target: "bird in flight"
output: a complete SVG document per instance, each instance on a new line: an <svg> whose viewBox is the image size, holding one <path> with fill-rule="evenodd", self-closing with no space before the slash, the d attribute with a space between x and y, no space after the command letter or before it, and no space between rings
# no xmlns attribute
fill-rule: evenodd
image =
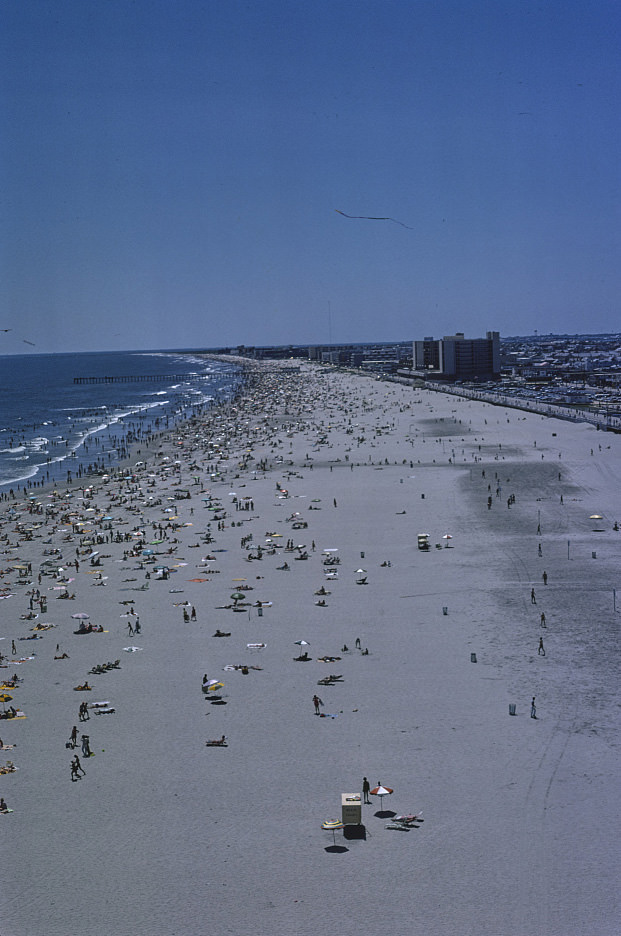
<svg viewBox="0 0 621 936"><path fill-rule="evenodd" d="M399 225L409 230L413 230L413 228L393 218L389 217L358 216L352 216L338 209L334 209L337 213L349 219L375 220L382 221L390 221Z"/></svg>

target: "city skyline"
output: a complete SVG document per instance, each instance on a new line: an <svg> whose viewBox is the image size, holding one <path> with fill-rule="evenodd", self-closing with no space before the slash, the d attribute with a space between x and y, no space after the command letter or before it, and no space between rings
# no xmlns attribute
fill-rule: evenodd
<svg viewBox="0 0 621 936"><path fill-rule="evenodd" d="M557 2L389 2L247 3L65 2L48 6L29 0L0 10L4 130L0 153L4 198L0 239L0 354L103 350L404 341L430 334L480 336L492 327L504 335L607 333L614 329L620 288L619 67L616 43L621 14L615 3Z"/></svg>

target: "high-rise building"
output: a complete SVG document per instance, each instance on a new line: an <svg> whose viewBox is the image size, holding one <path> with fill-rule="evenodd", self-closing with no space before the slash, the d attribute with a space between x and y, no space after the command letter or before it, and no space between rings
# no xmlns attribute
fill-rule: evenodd
<svg viewBox="0 0 621 936"><path fill-rule="evenodd" d="M463 332L440 339L426 338L421 341L415 341L413 350L414 370L424 372L426 376L446 380L466 380L497 379L500 375L500 349L499 332L488 331L485 338L475 339L466 339Z"/></svg>

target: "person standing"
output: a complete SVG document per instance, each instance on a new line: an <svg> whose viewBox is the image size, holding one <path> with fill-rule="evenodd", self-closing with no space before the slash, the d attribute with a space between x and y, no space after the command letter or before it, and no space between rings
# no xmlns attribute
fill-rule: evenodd
<svg viewBox="0 0 621 936"><path fill-rule="evenodd" d="M74 725L71 732L70 738L70 742L73 748L75 748L77 744L77 737L79 733L77 726Z"/></svg>
<svg viewBox="0 0 621 936"><path fill-rule="evenodd" d="M535 702L535 697L532 697L531 708L530 717L534 719L537 719Z"/></svg>
<svg viewBox="0 0 621 936"><path fill-rule="evenodd" d="M534 588L532 588L531 591L531 602L532 604L536 604L536 597Z"/></svg>
<svg viewBox="0 0 621 936"><path fill-rule="evenodd" d="M320 706L324 704L323 703L321 699L315 694L313 697L313 701L315 712L316 715L320 715Z"/></svg>
<svg viewBox="0 0 621 936"><path fill-rule="evenodd" d="M548 576L546 571L544 571L542 575L543 582L544 586L547 586Z"/></svg>
<svg viewBox="0 0 621 936"><path fill-rule="evenodd" d="M542 611L540 620L541 626L542 627L546 628L546 617L544 611L543 613Z"/></svg>
<svg viewBox="0 0 621 936"><path fill-rule="evenodd" d="M363 800L364 804L372 804L369 798L370 786L368 779L367 780L366 775L363 779L362 788L363 796Z"/></svg>
<svg viewBox="0 0 621 936"><path fill-rule="evenodd" d="M543 643L543 638L541 637L539 638L538 655L542 655L545 656L545 651Z"/></svg>

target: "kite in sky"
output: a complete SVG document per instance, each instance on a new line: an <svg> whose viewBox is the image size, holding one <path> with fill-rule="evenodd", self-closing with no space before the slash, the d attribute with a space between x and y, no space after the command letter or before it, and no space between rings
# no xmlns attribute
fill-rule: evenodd
<svg viewBox="0 0 621 936"><path fill-rule="evenodd" d="M413 228L393 218L389 217L356 216L352 216L347 214L339 209L334 209L337 213L347 218L352 219L373 220L386 221L390 221L410 230L413 230Z"/></svg>
<svg viewBox="0 0 621 936"><path fill-rule="evenodd" d="M24 343L28 344L32 346L36 346L35 343L25 339L21 339L23 343ZM13 330L12 328L2 328L0 331L1 332L7 333Z"/></svg>

